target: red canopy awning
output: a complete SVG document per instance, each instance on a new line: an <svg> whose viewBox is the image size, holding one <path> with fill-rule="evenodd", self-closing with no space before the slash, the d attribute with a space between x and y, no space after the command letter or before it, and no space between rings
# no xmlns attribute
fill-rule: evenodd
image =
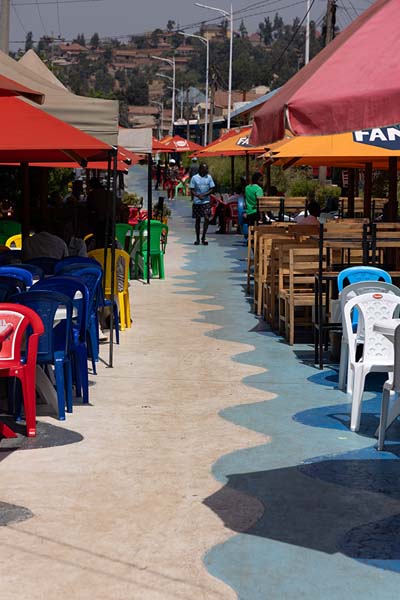
<svg viewBox="0 0 400 600"><path fill-rule="evenodd" d="M6 96L17 96L19 95L24 96L37 103L42 105L44 98L44 94L31 89L8 78L0 74L0 97Z"/></svg>
<svg viewBox="0 0 400 600"><path fill-rule="evenodd" d="M172 152L176 152L180 153L197 151L202 149L204 147L191 141L183 138L179 136L174 136L173 138L164 144L164 148L167 148L167 151Z"/></svg>
<svg viewBox="0 0 400 600"><path fill-rule="evenodd" d="M69 125L20 99L9 97L0 97L0 162L64 162L70 160L74 160L78 162L82 160L106 160L111 147L97 139Z"/></svg>
<svg viewBox="0 0 400 600"><path fill-rule="evenodd" d="M400 14L399 0L378 0L363 13L309 63L293 77L256 113L250 142L254 145L270 143L283 138L287 127L296 135L331 134L384 126L400 123L400 36L399 32Z"/></svg>

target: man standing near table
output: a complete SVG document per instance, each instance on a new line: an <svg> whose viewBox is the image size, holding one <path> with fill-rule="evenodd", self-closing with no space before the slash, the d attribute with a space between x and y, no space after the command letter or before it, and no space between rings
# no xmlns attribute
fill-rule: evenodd
<svg viewBox="0 0 400 600"><path fill-rule="evenodd" d="M191 196L193 204L192 209L192 216L195 220L196 239L194 245L200 245L200 239L201 219L204 219L201 241L202 245L208 245L206 239L206 235L211 215L210 198L210 194L214 192L215 188L215 184L212 177L208 172L208 165L204 163L199 166L199 172L192 177L190 183Z"/></svg>

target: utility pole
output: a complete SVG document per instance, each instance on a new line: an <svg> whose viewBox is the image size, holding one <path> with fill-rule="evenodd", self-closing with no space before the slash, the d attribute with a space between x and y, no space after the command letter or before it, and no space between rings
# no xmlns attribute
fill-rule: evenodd
<svg viewBox="0 0 400 600"><path fill-rule="evenodd" d="M307 0L307 10L306 29L305 50L305 65L307 65L309 61L310 53L310 13L311 7L310 0Z"/></svg>
<svg viewBox="0 0 400 600"><path fill-rule="evenodd" d="M1 0L0 19L0 50L8 54L9 52L9 43L10 21L10 0Z"/></svg>
<svg viewBox="0 0 400 600"><path fill-rule="evenodd" d="M211 143L213 140L213 125L215 105L216 78L216 74L213 68L211 68L210 77L211 81L210 88L210 113L209 117L208 138L208 143Z"/></svg>
<svg viewBox="0 0 400 600"><path fill-rule="evenodd" d="M325 45L327 45L333 40L335 36L336 14L336 8L337 8L335 0L328 0L327 4L326 21L326 26Z"/></svg>

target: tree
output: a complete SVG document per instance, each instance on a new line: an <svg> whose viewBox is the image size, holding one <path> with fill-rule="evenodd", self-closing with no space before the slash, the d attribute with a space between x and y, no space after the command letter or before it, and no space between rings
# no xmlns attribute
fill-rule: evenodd
<svg viewBox="0 0 400 600"><path fill-rule="evenodd" d="M228 25L228 18L227 20L226 18L222 20L219 26L219 27L221 31L221 35L225 38L227 37Z"/></svg>
<svg viewBox="0 0 400 600"><path fill-rule="evenodd" d="M167 31L171 33L175 27L176 23L174 20L168 20L167 25Z"/></svg>
<svg viewBox="0 0 400 600"><path fill-rule="evenodd" d="M275 40L279 39L282 37L283 33L284 24L283 20L278 13L276 13L274 18L273 27L273 36Z"/></svg>
<svg viewBox="0 0 400 600"><path fill-rule="evenodd" d="M73 41L73 43L81 44L80 45L85 47L86 45L86 43L85 38L83 32L82 34L78 34L76 38Z"/></svg>
<svg viewBox="0 0 400 600"><path fill-rule="evenodd" d="M159 43L159 39L161 35L162 36L163 33L161 29L160 28L156 28L151 34L150 36L152 47L157 48Z"/></svg>
<svg viewBox="0 0 400 600"><path fill-rule="evenodd" d="M243 20L243 18L240 24L239 29L239 30L241 38L245 38L248 37L248 32Z"/></svg>
<svg viewBox="0 0 400 600"><path fill-rule="evenodd" d="M272 43L273 39L272 28L272 24L269 18L270 17L264 17L264 22L260 22L259 25L259 32L262 39L265 45L269 46Z"/></svg>
<svg viewBox="0 0 400 600"><path fill-rule="evenodd" d="M127 76L127 86L125 92L126 100L128 104L137 105L147 105L149 101L149 96L148 79L142 71L138 69L132 69Z"/></svg>
<svg viewBox="0 0 400 600"><path fill-rule="evenodd" d="M96 31L92 36L90 40L90 44L91 48L96 49L99 47L99 41L100 43L99 35Z"/></svg>
<svg viewBox="0 0 400 600"><path fill-rule="evenodd" d="M29 31L26 35L25 48L25 52L33 48L33 36L32 31Z"/></svg>

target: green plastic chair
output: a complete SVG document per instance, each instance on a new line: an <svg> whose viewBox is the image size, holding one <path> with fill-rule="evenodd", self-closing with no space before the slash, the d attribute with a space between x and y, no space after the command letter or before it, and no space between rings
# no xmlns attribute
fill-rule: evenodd
<svg viewBox="0 0 400 600"><path fill-rule="evenodd" d="M134 229L132 225L124 223L116 223L116 237L122 248L124 250L130 254L132 250L134 239L133 233ZM130 232L130 237L126 237L128 232ZM129 238L129 246L127 242Z"/></svg>
<svg viewBox="0 0 400 600"><path fill-rule="evenodd" d="M160 221L151 220L150 225L150 259L153 276L157 276L157 274L161 280L165 278L164 266L164 252L162 243L162 239L168 234L168 226L159 222ZM147 220L141 223L139 231L139 249L135 254L135 278L138 278L139 267L143 274L143 278L147 280L147 262L148 254L147 231Z"/></svg>
<svg viewBox="0 0 400 600"><path fill-rule="evenodd" d="M120 244L123 250L125 250L130 256L132 251L135 240L133 232L134 230L134 226L124 223L116 223L115 230L116 234L116 238ZM130 260L129 274L129 278L132 279L133 273L132 264ZM126 236L129 231L130 236Z"/></svg>
<svg viewBox="0 0 400 600"><path fill-rule="evenodd" d="M5 242L11 237L18 234L21 234L21 224L17 222L12 220L8 220L4 219L5 220L0 220L0 245L5 245Z"/></svg>

